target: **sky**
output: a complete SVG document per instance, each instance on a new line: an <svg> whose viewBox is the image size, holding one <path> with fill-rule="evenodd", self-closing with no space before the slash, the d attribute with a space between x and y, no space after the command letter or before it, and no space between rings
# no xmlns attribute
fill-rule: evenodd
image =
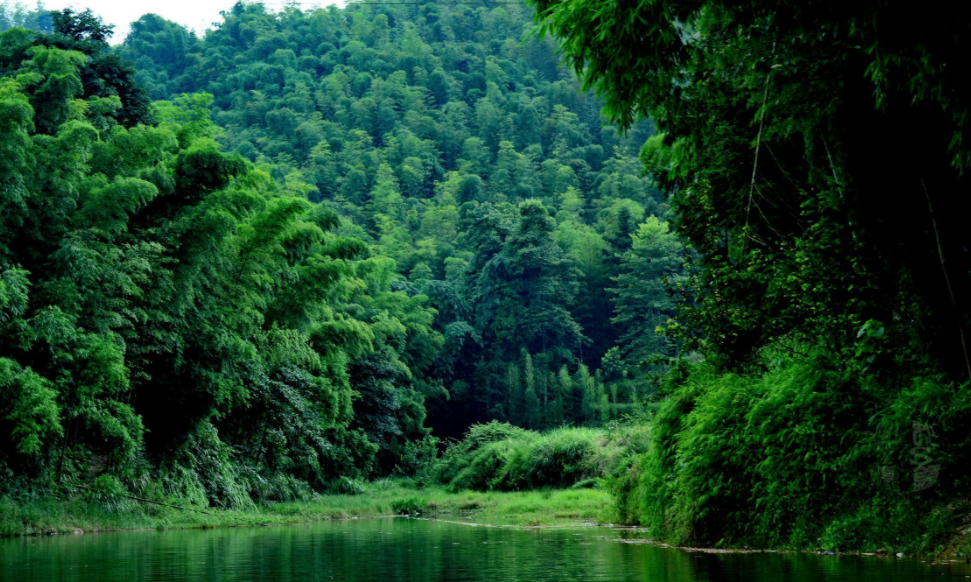
<svg viewBox="0 0 971 582"><path fill-rule="evenodd" d="M159 1L119 0L47 0L43 2L45 8L56 11L69 6L80 12L88 8L102 17L105 22L116 25L114 37L110 40L112 44L118 44L123 41L129 30L129 23L148 13L154 13L164 18L184 25L200 34L220 19L220 12L228 10L235 4L235 0L163 0ZM300 7L306 9L333 4L344 5L343 0L306 0L296 2ZM264 4L272 10L277 10L285 4L282 0L265 0ZM26 5L32 7L35 0L20 0Z"/></svg>

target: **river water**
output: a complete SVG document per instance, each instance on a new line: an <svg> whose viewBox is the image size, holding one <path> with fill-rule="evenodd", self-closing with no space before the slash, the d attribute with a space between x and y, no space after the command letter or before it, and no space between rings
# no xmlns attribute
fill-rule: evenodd
<svg viewBox="0 0 971 582"><path fill-rule="evenodd" d="M868 557L831 557L808 554L716 554L669 549L647 544L638 532L597 527L526 529L445 521L399 518L379 518L314 523L305 525L198 530L146 531L0 539L0 581L69 581L86 582L145 581L250 581L299 582L313 581L374 582L465 581L524 582L553 581L611 582L874 581L899 582L969 580L971 567L965 564L931 565L907 559Z"/></svg>

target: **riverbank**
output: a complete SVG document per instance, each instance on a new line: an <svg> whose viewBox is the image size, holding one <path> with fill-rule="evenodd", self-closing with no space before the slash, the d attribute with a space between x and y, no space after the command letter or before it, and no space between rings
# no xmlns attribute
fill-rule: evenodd
<svg viewBox="0 0 971 582"><path fill-rule="evenodd" d="M596 489L545 490L518 492L487 492L465 491L453 493L441 487L414 488L398 482L377 482L369 485L366 492L355 495L322 495L312 500L274 503L235 509L203 508L176 508L128 499L123 503L104 504L81 499L63 501L40 498L28 501L15 501L10 498L0 498L0 536L85 533L118 530L200 528L269 525L405 514L464 516L501 520L505 523L528 526L546 526L587 521L610 521L612 504L609 493Z"/></svg>
<svg viewBox="0 0 971 582"><path fill-rule="evenodd" d="M390 481L369 484L367 493L355 495L340 494L320 496L314 500L272 503L243 509L197 508L176 508L136 502L120 507L110 507L79 499L71 501L37 500L26 503L17 503L8 498L0 498L0 537L89 533L152 529L199 529L293 524L332 520L369 518L407 514L428 517L475 519L485 522L527 527L549 527L589 522L616 523L616 509L609 493L598 489L543 490L520 492L482 492L470 491L450 492L441 487L413 488L404 483ZM743 546L697 547L644 539L639 542L696 552L717 553L819 552L818 548L759 549ZM971 544L966 533L954 536L946 548L908 555L941 561L964 561L971 553ZM887 551L868 552L857 549L846 549L838 553L844 555L882 555Z"/></svg>

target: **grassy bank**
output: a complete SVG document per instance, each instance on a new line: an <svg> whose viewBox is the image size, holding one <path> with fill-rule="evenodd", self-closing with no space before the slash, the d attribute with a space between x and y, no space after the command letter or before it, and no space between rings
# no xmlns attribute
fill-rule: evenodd
<svg viewBox="0 0 971 582"><path fill-rule="evenodd" d="M308 494L299 500L252 502L244 494L233 508L215 509L204 506L205 499L194 498L194 502L177 495L160 495L157 486L133 491L123 487L117 479L104 479L65 500L49 495L0 496L0 535L25 535L58 532L159 528L182 528L280 524L320 520L420 513L424 515L465 515L523 525L551 525L583 520L618 521L611 495L599 485L624 470L643 447L644 428L601 429L561 428L543 434L495 422L473 427L463 440L453 444L442 457L426 462L413 479L385 479L369 483L344 479L334 486L335 494Z"/></svg>
<svg viewBox="0 0 971 582"><path fill-rule="evenodd" d="M5 536L120 530L166 528L196 528L283 524L333 519L359 518L419 512L426 516L472 516L483 519L500 519L505 522L523 525L551 525L590 520L610 520L610 494L596 489L548 490L521 492L450 492L441 487L413 488L407 482L383 481L369 484L365 492L355 495L324 495L312 500L258 505L243 509L220 509L188 510L149 504L131 500L108 504L79 499L66 501L47 499L16 501L11 498L0 498L0 535Z"/></svg>

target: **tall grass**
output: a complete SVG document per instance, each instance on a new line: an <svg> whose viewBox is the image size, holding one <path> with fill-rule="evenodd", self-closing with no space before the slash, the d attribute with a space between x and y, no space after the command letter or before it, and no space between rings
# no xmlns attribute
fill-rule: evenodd
<svg viewBox="0 0 971 582"><path fill-rule="evenodd" d="M293 523L333 519L384 516L419 513L425 517L439 515L457 515L476 520L497 520L514 525L553 525L586 520L610 519L610 494L602 490L548 490L533 492L481 492L475 491L451 492L440 486L416 487L408 480L383 480L361 485L362 489L358 495L338 494L319 495L312 499L260 504L241 509L206 508L204 512L134 502L119 504L88 497L65 500L39 497L23 498L0 496L0 536L150 528L196 528Z"/></svg>

